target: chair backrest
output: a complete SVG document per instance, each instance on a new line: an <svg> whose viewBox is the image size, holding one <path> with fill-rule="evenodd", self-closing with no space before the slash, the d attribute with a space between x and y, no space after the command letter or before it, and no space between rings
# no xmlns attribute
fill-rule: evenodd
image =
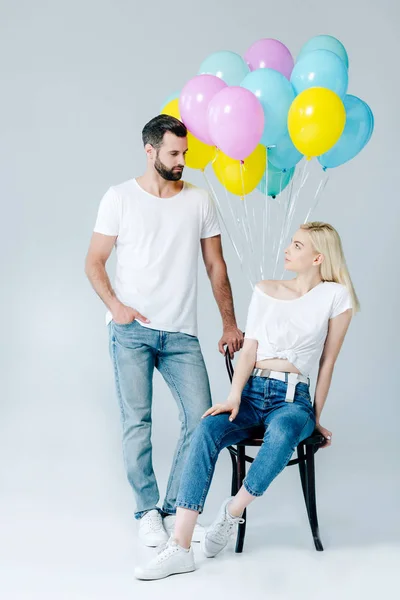
<svg viewBox="0 0 400 600"><path fill-rule="evenodd" d="M226 367L228 374L229 378L231 383L233 378L234 372L234 370L231 358L230 359L229 349L227 348L225 352L225 361Z"/></svg>

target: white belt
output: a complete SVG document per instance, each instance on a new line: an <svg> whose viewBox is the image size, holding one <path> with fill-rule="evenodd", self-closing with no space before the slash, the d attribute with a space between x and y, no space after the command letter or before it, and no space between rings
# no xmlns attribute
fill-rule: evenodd
<svg viewBox="0 0 400 600"><path fill-rule="evenodd" d="M309 378L300 374L283 372L274 371L267 369L261 369L255 368L251 374L253 376L263 377L268 378L275 379L287 383L287 391L285 401L289 402L293 402L295 393L295 388L299 382L304 383L308 385L311 384Z"/></svg>

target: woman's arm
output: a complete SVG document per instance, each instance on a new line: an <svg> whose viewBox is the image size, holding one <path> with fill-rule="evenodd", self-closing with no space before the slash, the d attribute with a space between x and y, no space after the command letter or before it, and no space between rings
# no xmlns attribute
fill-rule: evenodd
<svg viewBox="0 0 400 600"><path fill-rule="evenodd" d="M256 361L256 355L258 344L256 340L245 338L242 350L240 352L239 358L235 368L230 392L225 403L216 404L204 413L203 418L210 415L213 416L225 412L231 412L230 421L234 420L238 413L240 405L242 392L254 368Z"/></svg>
<svg viewBox="0 0 400 600"><path fill-rule="evenodd" d="M331 444L331 433L320 425L320 418L330 387L335 364L349 326L352 316L352 310L349 309L329 321L328 332L323 351L320 361L314 401L314 409L317 427L326 438L327 440L326 446Z"/></svg>
<svg viewBox="0 0 400 600"><path fill-rule="evenodd" d="M242 392L254 368L256 361L256 356L258 344L256 340L246 338L236 366L235 368L229 396L241 399Z"/></svg>

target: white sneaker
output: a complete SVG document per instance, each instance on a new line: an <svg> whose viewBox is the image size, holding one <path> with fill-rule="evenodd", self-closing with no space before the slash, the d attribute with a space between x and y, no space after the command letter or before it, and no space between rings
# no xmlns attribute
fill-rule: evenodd
<svg viewBox="0 0 400 600"><path fill-rule="evenodd" d="M216 556L227 544L231 535L235 531L238 524L244 523L244 519L240 517L232 517L228 511L227 506L232 499L232 497L230 497L224 501L215 520L207 530L202 545L203 551L206 557L211 558Z"/></svg>
<svg viewBox="0 0 400 600"><path fill-rule="evenodd" d="M159 512L155 509L153 509L144 514L139 521L139 538L146 546L153 547L159 546L159 545L168 540L168 535L164 528L162 518Z"/></svg>
<svg viewBox="0 0 400 600"><path fill-rule="evenodd" d="M176 515L169 515L164 517L163 521L164 527L170 537L173 534L176 520ZM198 523L196 523L193 534L192 538L192 542L197 543L203 540L205 534L205 530L203 526Z"/></svg>
<svg viewBox="0 0 400 600"><path fill-rule="evenodd" d="M188 550L180 546L171 538L164 547L160 548L158 554L151 560L147 566L135 568L134 573L135 578L143 580L155 580L164 578L174 574L178 574L190 572L195 570L194 554L192 548Z"/></svg>

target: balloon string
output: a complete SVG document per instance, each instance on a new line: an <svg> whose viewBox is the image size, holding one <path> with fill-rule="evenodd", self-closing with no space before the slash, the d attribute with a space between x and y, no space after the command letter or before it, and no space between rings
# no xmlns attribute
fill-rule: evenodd
<svg viewBox="0 0 400 600"><path fill-rule="evenodd" d="M263 199L262 223L262 237L261 260L261 277L262 281L265 277L266 269L266 239L269 239L268 231L269 225L268 210L267 201L268 203L267 188L267 178L268 162L267 160L266 169L264 173L263 178L265 177L265 192L266 190L264 201Z"/></svg>
<svg viewBox="0 0 400 600"><path fill-rule="evenodd" d="M305 167L302 174L302 179L299 188L297 189L292 202L291 202L288 221L287 223L286 230L284 235L284 239L286 239L289 233L290 229L292 223L295 210L301 191L305 184L310 174L309 167L309 162L305 162Z"/></svg>
<svg viewBox="0 0 400 600"><path fill-rule="evenodd" d="M249 246L250 250L250 258L252 270L252 275L254 283L260 280L259 272L258 259L257 254L255 249L256 239L256 230L255 226L251 224L251 220L250 216L251 214L249 204L249 196L245 196L243 203L244 210L245 216L244 221L248 229L250 242ZM253 212L254 215L254 209Z"/></svg>
<svg viewBox="0 0 400 600"><path fill-rule="evenodd" d="M229 207L231 214L233 220L234 220L236 228L240 239L242 234L246 241L246 249L249 244L249 239L247 230L246 230L242 216L240 214L243 210L242 201L238 202L238 198L235 196L232 200L229 196L228 190L225 185L225 179L223 176L223 186L225 193L226 198L226 202ZM243 248L243 256L246 254ZM237 206L240 209L238 214Z"/></svg>
<svg viewBox="0 0 400 600"><path fill-rule="evenodd" d="M326 170L323 170L323 174L321 178L320 182L314 196L314 200L312 205L308 212L306 217L303 223L307 223L317 207L327 184L329 180L329 175Z"/></svg>
<svg viewBox="0 0 400 600"><path fill-rule="evenodd" d="M251 203L253 222L253 226L255 234L256 240L256 248L259 248L259 237L258 233L259 227L257 227L257 222L255 206L253 199L252 200L252 205ZM258 280L263 279L262 255L262 253L256 250L256 254L258 258L258 271L257 276ZM263 222L261 219L261 223Z"/></svg>
<svg viewBox="0 0 400 600"><path fill-rule="evenodd" d="M226 203L229 207L232 220L234 224L235 230L238 236L238 238L241 243L242 249L241 253L242 261L244 256L242 236L241 233L241 221L235 213L233 208L235 204L229 197L228 191L225 184L224 171L222 171L222 176L223 182L222 180L223 188L225 193ZM213 165L217 158L218 150L211 164ZM246 237L246 232L244 232L244 236ZM221 210L222 213L222 207Z"/></svg>
<svg viewBox="0 0 400 600"><path fill-rule="evenodd" d="M243 258L236 245L230 233L230 231L226 224L218 197L204 169L203 171L203 175L211 195L218 210L218 212L231 243L239 259L240 265L243 261Z"/></svg>
<svg viewBox="0 0 400 600"><path fill-rule="evenodd" d="M242 223L238 216L235 213L233 208L235 203L230 201L227 189L225 184L224 171L222 171L222 179L223 179L222 183L224 190L226 198L226 202L230 209L231 217L235 227L235 229L238 234L239 239L241 238L240 229ZM217 159L217 155L219 150L217 152L211 163L213 165L216 159ZM244 229L243 233L247 240L247 235ZM243 250L242 252L242 258L243 256ZM222 214L222 208L221 211Z"/></svg>
<svg viewBox="0 0 400 600"><path fill-rule="evenodd" d="M300 184L298 188L294 194L292 193L293 189L293 186L291 186L290 191L285 218L281 233L280 241L276 257L273 277L275 277L276 272L283 244L286 239L290 229L293 218L294 213L301 190L304 186L309 176L308 164L305 160L301 174L301 179Z"/></svg>
<svg viewBox="0 0 400 600"><path fill-rule="evenodd" d="M244 256L243 252L240 252L231 232L224 218L224 211L221 202L212 185L210 180L205 171L202 173L216 205L223 224L232 245L238 257L241 269L252 290L253 288L253 284L244 263ZM223 180L223 186L225 191L226 201L229 207L235 230L238 234L239 241L241 238L240 232L237 225L242 223L235 215L232 206L233 208L234 201L232 203ZM215 157L211 163L212 165L216 159L216 155ZM246 234L245 230L243 234Z"/></svg>
<svg viewBox="0 0 400 600"><path fill-rule="evenodd" d="M272 260L275 261L272 276L272 278L275 278L277 266L279 260L280 250L283 244L284 232L288 216L290 204L293 192L294 182L296 180L299 178L298 172L295 172L295 177L293 177L287 190L285 195L286 197L284 202L282 202L282 210L284 210L284 215L282 221L279 223L280 227L279 240L279 244L278 241L278 235L275 236L273 245L272 254ZM279 248L277 250L277 243Z"/></svg>
<svg viewBox="0 0 400 600"><path fill-rule="evenodd" d="M270 273L270 267L272 266L273 254L273 250L276 244L277 228L272 232L271 224L272 214L272 203L267 194L265 196L266 220L267 220L266 229L267 227L266 236L266 241L265 243L270 245L269 249L268 258L268 271L266 267L265 268L266 272ZM267 250L266 245L264 247L265 255L267 255ZM272 240L272 243L269 241Z"/></svg>
<svg viewBox="0 0 400 600"><path fill-rule="evenodd" d="M248 207L248 197L245 192L244 171L244 161L240 161L240 174L242 187L243 199L244 216L243 223L244 228L249 232L247 237L249 245L250 251L250 264L252 276L254 283L258 282L256 261L254 249L254 244L252 232L253 228L250 227L250 223Z"/></svg>
<svg viewBox="0 0 400 600"><path fill-rule="evenodd" d="M268 199L268 154L266 154L266 167L263 176L264 188L265 192L261 210L261 217L259 222L261 223L261 237L260 241L261 245L261 249L259 263L259 267L261 279L262 280L266 279L267 265L267 259L268 255L266 246L267 242L270 238L269 234L266 233L269 228ZM253 211L254 217L254 223L255 231L257 231L257 225L258 221L255 215L255 211ZM265 152L269 152L267 148Z"/></svg>

